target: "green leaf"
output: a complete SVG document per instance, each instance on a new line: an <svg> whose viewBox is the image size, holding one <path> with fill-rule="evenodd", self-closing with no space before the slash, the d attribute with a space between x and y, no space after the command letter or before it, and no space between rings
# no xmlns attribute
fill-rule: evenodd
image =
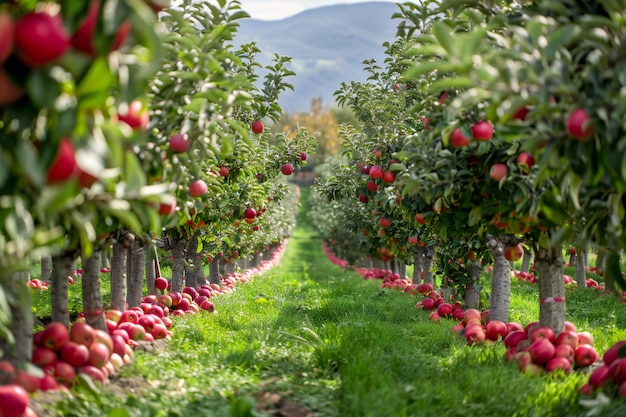
<svg viewBox="0 0 626 417"><path fill-rule="evenodd" d="M146 176L144 172L140 162L135 154L131 152L126 152L125 170L125 174L124 179L127 185L126 192L130 192L137 195L141 192L142 188L146 185Z"/></svg>
<svg viewBox="0 0 626 417"><path fill-rule="evenodd" d="M626 283L622 275L620 265L620 259L619 252L615 251L609 251L606 257L605 264L604 279L605 277L606 288L611 292L616 294L626 290Z"/></svg>
<svg viewBox="0 0 626 417"><path fill-rule="evenodd" d="M478 206L472 209L469 214L469 220L468 224L471 228L471 226L475 226L480 221L481 213L481 208L482 207Z"/></svg>
<svg viewBox="0 0 626 417"><path fill-rule="evenodd" d="M452 35L448 26L442 21L436 21L432 28L432 31L439 44L451 55L456 56L455 43L457 42Z"/></svg>

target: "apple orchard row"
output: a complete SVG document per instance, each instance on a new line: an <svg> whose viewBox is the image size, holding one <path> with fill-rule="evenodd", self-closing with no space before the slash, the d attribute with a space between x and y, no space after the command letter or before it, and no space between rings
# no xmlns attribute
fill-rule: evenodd
<svg viewBox="0 0 626 417"><path fill-rule="evenodd" d="M3 356L19 374L37 378L40 389L61 386L71 379L68 375L86 366L101 365L104 349L98 348L90 365L72 366L58 365L63 357L44 351L37 332L34 344L31 304L17 302L31 296L26 277L32 264L52 255L51 279L37 288L51 287L52 329L71 329L66 282L78 257L82 259L83 310L81 317L108 347L114 319L105 317L106 310L133 311L147 317L128 330L128 347L136 339L159 339L167 335L169 310L175 315L214 310L209 296L226 292L238 278L234 275L216 275L210 283L203 274L196 282L183 267L185 258L173 257L170 301L162 294L156 299L164 277L140 275L140 298L125 285L124 265L134 263L128 252L153 251L157 241L187 249L189 262L203 270L208 257L233 264L237 258L254 259L255 268L261 268L260 255L279 248L292 229L298 200L284 178L300 169L314 150L315 140L304 128L275 135L264 125L282 114L277 102L279 94L292 86L285 80L294 74L286 68L289 58L277 56L266 69L268 81L263 89L256 88L259 64L253 59L259 51L253 43L234 50L231 43L240 19L246 16L235 3L221 9L207 4L185 4L169 10L169 1L115 2L73 0L61 2L7 1L0 6L0 149L4 159L0 165L3 219L0 223L0 290L10 303L0 330L16 337L0 340ZM122 299L112 293L111 306L104 305L100 292L99 255L109 250L126 255L111 258L111 288L123 288ZM114 360L97 369L87 368L83 373L102 381L120 361ZM31 375L33 359L45 370ZM84 357L84 347L65 355ZM24 413L0 409L5 417ZM124 360L127 348L116 353ZM0 404L9 404L7 397L1 397ZM107 351L110 361L116 347Z"/></svg>

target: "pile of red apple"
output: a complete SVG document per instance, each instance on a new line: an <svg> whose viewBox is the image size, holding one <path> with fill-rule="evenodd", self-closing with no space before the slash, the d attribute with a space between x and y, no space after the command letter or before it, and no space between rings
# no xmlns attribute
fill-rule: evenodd
<svg viewBox="0 0 626 417"><path fill-rule="evenodd" d="M505 355L506 359L517 363L521 371L535 375L541 374L545 371L550 372L561 370L567 374L571 373L573 369L586 368L598 361L600 355L595 348L593 335L586 331L578 331L573 323L565 322L564 330L557 334L549 327L541 326L536 322L532 322L522 329L512 330L502 339L507 350Z"/></svg>
<svg viewBox="0 0 626 417"><path fill-rule="evenodd" d="M626 340L622 340L617 342L606 351L602 357L602 363L590 373L588 382L580 388L579 392L584 395L590 396L599 391L600 391L616 396L622 397L626 396Z"/></svg>
<svg viewBox="0 0 626 417"><path fill-rule="evenodd" d="M69 330L63 323L53 322L48 325L42 330L35 333L32 357L32 362L35 367L35 372L31 372L21 369L16 369L7 361L0 362L0 378L9 383L18 385L28 392L45 391L60 389L66 389L72 385L78 376L85 375L95 380L103 383L122 366L132 360L133 356L132 349L125 340L118 336L112 335L105 331L93 328L84 322L75 322Z"/></svg>
<svg viewBox="0 0 626 417"><path fill-rule="evenodd" d="M324 242L322 242L322 246L329 260L334 264L339 266L343 268L346 268L348 264L347 261L338 258L330 249Z"/></svg>
<svg viewBox="0 0 626 417"><path fill-rule="evenodd" d="M425 311L432 311L428 319L432 321L437 321L443 318L450 318L456 320L462 320L463 311L462 304L458 301L453 304L446 302L441 294L433 289L433 284L421 284L416 287L417 291L425 296L425 298L417 303L415 307L420 308Z"/></svg>

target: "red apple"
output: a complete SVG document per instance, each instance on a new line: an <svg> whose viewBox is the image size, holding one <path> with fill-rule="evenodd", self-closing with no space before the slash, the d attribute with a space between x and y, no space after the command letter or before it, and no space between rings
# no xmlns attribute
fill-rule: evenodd
<svg viewBox="0 0 626 417"><path fill-rule="evenodd" d="M156 288L163 291L164 290L167 288L168 282L166 278L161 277L157 277L155 281L155 284Z"/></svg>
<svg viewBox="0 0 626 417"><path fill-rule="evenodd" d="M0 12L0 66L4 63L11 53L13 51L15 39L14 33L15 27L12 16L5 9Z"/></svg>
<svg viewBox="0 0 626 417"><path fill-rule="evenodd" d="M527 339L527 333L522 330L514 330L510 332L509 332L504 340L504 345L508 348L517 347L520 342Z"/></svg>
<svg viewBox="0 0 626 417"><path fill-rule="evenodd" d="M46 326L41 336L41 340L42 346L46 347L52 350L57 351L61 346L69 341L70 336L68 330L64 324L57 322L52 322Z"/></svg>
<svg viewBox="0 0 626 417"><path fill-rule="evenodd" d="M382 228L386 228L390 227L392 223L390 219L386 218L381 218L379 222L379 223Z"/></svg>
<svg viewBox="0 0 626 417"><path fill-rule="evenodd" d="M471 127L471 131L473 139L479 141L488 141L492 139L493 133L493 125L488 121L480 121Z"/></svg>
<svg viewBox="0 0 626 417"><path fill-rule="evenodd" d="M96 51L95 51L93 39L99 13L100 4L100 0L93 0L90 5L87 16L72 36L71 41L72 46L77 50L89 55L95 55ZM117 50L121 45L127 36L131 28L130 22L123 22L119 28L110 50Z"/></svg>
<svg viewBox="0 0 626 417"><path fill-rule="evenodd" d="M220 166L219 168L219 172L220 176L225 177L227 177L229 175L229 171L228 167L224 166Z"/></svg>
<svg viewBox="0 0 626 417"><path fill-rule="evenodd" d="M507 330L507 334L515 330L521 331L523 328L521 324L517 322L509 322L507 323L506 324Z"/></svg>
<svg viewBox="0 0 626 417"><path fill-rule="evenodd" d="M95 381L102 383L106 383L106 378L102 370L91 365L87 365L77 369L77 374L81 375L85 375L89 377Z"/></svg>
<svg viewBox="0 0 626 417"><path fill-rule="evenodd" d="M532 362L538 365L545 365L548 361L554 357L555 347L551 341L547 338L543 337L535 340L528 348L528 352L530 352L532 358Z"/></svg>
<svg viewBox="0 0 626 417"><path fill-rule="evenodd" d="M435 303L434 299L429 298L425 298L422 302L422 307L424 311L433 310L435 307Z"/></svg>
<svg viewBox="0 0 626 417"><path fill-rule="evenodd" d="M453 147L458 148L465 147L469 145L469 140L463 133L461 129L462 128L457 128L451 133L450 140Z"/></svg>
<svg viewBox="0 0 626 417"><path fill-rule="evenodd" d="M554 356L557 357L563 357L570 361L570 363L574 363L575 361L575 347L574 349L571 345L565 344L555 345L555 352Z"/></svg>
<svg viewBox="0 0 626 417"><path fill-rule="evenodd" d="M68 363L63 361L58 361L55 365L53 372L54 377L58 383L69 388L73 382L76 375L75 371L74 366Z"/></svg>
<svg viewBox="0 0 626 417"><path fill-rule="evenodd" d="M507 326L503 321L499 320L490 320L486 325L486 334L488 338L495 341L500 338L504 339L507 334Z"/></svg>
<svg viewBox="0 0 626 417"><path fill-rule="evenodd" d="M23 387L28 393L33 393L39 390L41 385L41 380L39 377L19 368L18 370L15 379L13 382Z"/></svg>
<svg viewBox="0 0 626 417"><path fill-rule="evenodd" d="M155 339L163 339L167 337L168 335L167 329L165 325L161 324L155 324L151 332L150 331L151 336Z"/></svg>
<svg viewBox="0 0 626 417"><path fill-rule="evenodd" d="M577 329L575 325L571 322L569 321L565 321L564 328L564 330L571 331L577 333Z"/></svg>
<svg viewBox="0 0 626 417"><path fill-rule="evenodd" d="M15 26L15 43L18 55L27 65L33 68L39 68L47 65L64 55L70 44L70 39L69 35L65 29L61 17L57 15L54 16L45 11L31 12L24 15L18 20Z"/></svg>
<svg viewBox="0 0 626 417"><path fill-rule="evenodd" d="M586 141L592 138L595 133L595 125L584 108L577 108L568 117L566 125L568 134L574 138L581 141Z"/></svg>
<svg viewBox="0 0 626 417"><path fill-rule="evenodd" d="M139 314L134 310L125 310L122 314L120 320L120 324L126 322L137 323L137 322L139 318Z"/></svg>
<svg viewBox="0 0 626 417"><path fill-rule="evenodd" d="M389 171L385 171L383 172L383 176L382 178L385 183L393 183L395 180L395 175L393 172Z"/></svg>
<svg viewBox="0 0 626 417"><path fill-rule="evenodd" d="M499 181L505 178L507 174L508 169L505 163L496 163L491 166L490 171L490 178L495 181Z"/></svg>
<svg viewBox="0 0 626 417"><path fill-rule="evenodd" d="M71 325L70 331L70 340L76 343L84 345L88 347L92 344L95 338L94 328L85 322L76 322ZM117 317L117 315L113 313L109 315L112 317ZM105 318L110 319L106 315L105 313ZM121 311L120 314L121 317Z"/></svg>
<svg viewBox="0 0 626 417"><path fill-rule="evenodd" d="M451 316L452 314L452 306L451 304L442 302L437 308L437 313L442 317L447 318Z"/></svg>
<svg viewBox="0 0 626 417"><path fill-rule="evenodd" d="M109 349L105 344L98 342L94 342L89 348L89 353L88 364L97 368L101 369L108 360L112 352Z"/></svg>
<svg viewBox="0 0 626 417"><path fill-rule="evenodd" d="M12 80L4 69L5 68L0 67L0 107L8 105L13 103L17 101L24 95L24 91L22 87Z"/></svg>
<svg viewBox="0 0 626 417"><path fill-rule="evenodd" d="M555 338L553 330L549 327L544 326L540 326L532 329L529 334L529 339L533 342L539 339L544 338L549 339L550 343L554 343Z"/></svg>
<svg viewBox="0 0 626 417"><path fill-rule="evenodd" d="M113 351L113 342L110 333L106 331L99 329L94 329L95 337L94 343L101 343L105 345L108 349L111 354Z"/></svg>
<svg viewBox="0 0 626 417"><path fill-rule="evenodd" d="M176 197L171 195L167 195L162 197L162 201L159 202L159 209L158 214L162 216L166 216L173 215L176 211L177 204Z"/></svg>
<svg viewBox="0 0 626 417"><path fill-rule="evenodd" d="M55 158L49 167L46 176L46 180L48 184L55 184L62 183L78 176L79 170L76 160L74 147L72 141L67 138L62 138L59 143L59 146Z"/></svg>
<svg viewBox="0 0 626 417"><path fill-rule="evenodd" d="M604 365L609 367L609 376L612 380L615 385L620 385L626 381L626 358L617 358L609 365Z"/></svg>
<svg viewBox="0 0 626 417"><path fill-rule="evenodd" d="M87 362L90 356L89 349L86 345L73 342L74 341L69 341L60 348L59 354L60 358L67 363L75 367L84 366Z"/></svg>
<svg viewBox="0 0 626 417"><path fill-rule="evenodd" d="M588 381L589 385L595 389L601 388L606 385L611 379L609 372L609 366L601 365L596 368L590 373Z"/></svg>
<svg viewBox="0 0 626 417"><path fill-rule="evenodd" d="M120 109L117 116L119 121L124 122L134 130L139 131L144 131L147 129L149 122L149 114L147 109L142 102L138 100L134 100L125 108Z"/></svg>
<svg viewBox="0 0 626 417"><path fill-rule="evenodd" d="M257 120L252 123L251 128L253 132L253 133L258 134L262 133L264 130L264 123L259 120Z"/></svg>
<svg viewBox="0 0 626 417"><path fill-rule="evenodd" d="M621 348L626 345L626 340L621 340L612 345L608 350L604 352L603 357L603 361L605 365L609 366L617 359L621 357L626 357L626 348Z"/></svg>
<svg viewBox="0 0 626 417"><path fill-rule="evenodd" d="M555 345L565 344L570 345L574 350L579 344L579 339L577 333L567 330L560 333L559 334L554 341Z"/></svg>
<svg viewBox="0 0 626 417"><path fill-rule="evenodd" d="M58 361L58 357L56 351L46 347L35 347L32 353L32 360L31 358L32 363L42 368L50 365L54 365L54 363Z"/></svg>
<svg viewBox="0 0 626 417"><path fill-rule="evenodd" d="M579 345L580 344L587 344L593 346L595 345L594 338L592 334L590 332L586 331L581 331L583 332L578 332Z"/></svg>
<svg viewBox="0 0 626 417"><path fill-rule="evenodd" d="M151 332L155 324L155 316L151 314L145 314L139 318L137 324L143 326L147 333Z"/></svg>
<svg viewBox="0 0 626 417"><path fill-rule="evenodd" d="M425 220L424 215L420 213L419 213L415 215L415 220L418 224L423 225L426 223Z"/></svg>
<svg viewBox="0 0 626 417"><path fill-rule="evenodd" d="M12 384L10 385L0 386L0 416L7 417L19 417L23 416L29 404L28 392L21 386Z"/></svg>
<svg viewBox="0 0 626 417"><path fill-rule="evenodd" d="M169 146L171 151L177 153L183 153L188 151L191 143L187 136L181 133L176 133L169 137Z"/></svg>
<svg viewBox="0 0 626 417"><path fill-rule="evenodd" d="M566 358L562 357L554 357L546 363L545 368L547 372L554 372L560 369L566 374L570 374L572 371L572 364Z"/></svg>
<svg viewBox="0 0 626 417"><path fill-rule="evenodd" d="M146 332L143 326L142 326L138 324L134 324L130 330L129 335L130 339L137 341L141 341L145 339L145 336Z"/></svg>
<svg viewBox="0 0 626 417"><path fill-rule="evenodd" d="M592 345L586 344L580 344L575 350L575 363L577 367L583 367L588 366L596 362L599 358L599 354Z"/></svg>
<svg viewBox="0 0 626 417"><path fill-rule="evenodd" d="M533 156L529 153L524 151L519 154L516 161L521 170L526 172L534 165L535 161Z"/></svg>
<svg viewBox="0 0 626 417"><path fill-rule="evenodd" d="M518 245L513 245L505 247L504 253L504 257L509 261L518 261L523 256L524 250L521 244L516 244Z"/></svg>
<svg viewBox="0 0 626 417"><path fill-rule="evenodd" d="M253 208L247 208L244 212L244 218L247 219L252 219L256 218L257 214L256 210Z"/></svg>
<svg viewBox="0 0 626 417"><path fill-rule="evenodd" d="M193 197L198 197L202 196L206 194L208 190L208 186L207 185L201 178L190 183L189 188L189 192L192 198Z"/></svg>
<svg viewBox="0 0 626 417"><path fill-rule="evenodd" d="M381 168L375 165L371 166L369 171L369 175L371 179L379 179L383 177L383 172Z"/></svg>
<svg viewBox="0 0 626 417"><path fill-rule="evenodd" d="M293 165L289 163L286 163L282 165L281 170L282 174L287 176L292 174L294 170L294 169Z"/></svg>

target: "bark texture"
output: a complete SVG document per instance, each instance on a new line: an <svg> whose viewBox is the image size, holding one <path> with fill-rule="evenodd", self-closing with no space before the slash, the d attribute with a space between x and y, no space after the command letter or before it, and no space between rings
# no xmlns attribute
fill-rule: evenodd
<svg viewBox="0 0 626 417"><path fill-rule="evenodd" d="M414 266L413 275L412 279L414 284L420 284L422 280L423 275L424 253L423 247L416 246L413 251L413 258Z"/></svg>
<svg viewBox="0 0 626 417"><path fill-rule="evenodd" d="M40 279L47 283L51 283L51 275L53 266L52 262L52 258L50 256L46 256L41 258L40 263L41 271L41 275Z"/></svg>
<svg viewBox="0 0 626 417"><path fill-rule="evenodd" d="M480 280L480 276L482 271L482 265L478 262L470 262L467 266L467 272L469 281L465 287L464 300L465 308L470 308L479 309L480 301L480 293L482 289L478 288Z"/></svg>
<svg viewBox="0 0 626 417"><path fill-rule="evenodd" d="M123 311L126 309L127 262L128 249L123 241L120 240L113 243L112 250L110 278L111 285L110 298L111 308Z"/></svg>
<svg viewBox="0 0 626 417"><path fill-rule="evenodd" d="M3 353L2 358L10 360L15 363L31 362L32 357L33 335L33 319L31 299L29 289L26 285L28 278L28 271L21 271L6 276L0 276L0 281L11 297L9 301L10 309L9 313L11 318L10 331L13 337L13 342L12 344L7 340L0 338L0 349ZM0 272L1 275L5 272Z"/></svg>
<svg viewBox="0 0 626 417"><path fill-rule="evenodd" d="M213 284L219 284L220 282L220 270L219 266L220 260L218 257L214 257L216 258L213 258L209 265L209 282Z"/></svg>
<svg viewBox="0 0 626 417"><path fill-rule="evenodd" d="M198 239L199 233L197 230L190 238L187 243L187 252L185 268L185 286L191 287L195 288L197 286L196 279L196 275L195 266L199 261L198 257L199 237Z"/></svg>
<svg viewBox="0 0 626 417"><path fill-rule="evenodd" d="M528 273L530 269L530 265L532 257L532 252L524 248L524 252L520 269L521 273L522 272Z"/></svg>
<svg viewBox="0 0 626 417"><path fill-rule="evenodd" d="M53 268L51 276L51 285L50 289L51 305L51 321L63 323L69 329L70 319L68 296L68 276L71 275L73 264L75 260L75 255L68 252L64 252L52 258L52 262Z"/></svg>
<svg viewBox="0 0 626 417"><path fill-rule="evenodd" d="M107 331L101 294L100 289L100 252L96 247L91 257L83 259L82 296L86 322L93 327L102 330Z"/></svg>
<svg viewBox="0 0 626 417"><path fill-rule="evenodd" d="M576 256L575 273L575 280L579 289L586 288L586 280L585 259L583 254L581 254Z"/></svg>
<svg viewBox="0 0 626 417"><path fill-rule="evenodd" d="M424 278L424 283L428 283L432 284L436 287L431 269L433 265L435 252L435 246L426 246L424 252L424 260L423 264Z"/></svg>
<svg viewBox="0 0 626 417"><path fill-rule="evenodd" d="M505 245L502 240L495 238L490 238L487 243L487 247L490 249L494 262L492 273L492 284L489 311L489 316L490 320L500 320L506 323L508 321L510 301L510 264L504 256L504 251Z"/></svg>
<svg viewBox="0 0 626 417"><path fill-rule="evenodd" d="M135 240L130 249L130 253L129 260L130 270L128 284L128 288L126 300L129 308L135 307L140 305L143 294L144 270L144 255L143 242L138 239Z"/></svg>
<svg viewBox="0 0 626 417"><path fill-rule="evenodd" d="M155 259L156 255L155 248L152 243L151 239L146 239L144 246L144 265L146 281L147 294L152 295L157 295L156 285L155 287L156 273Z"/></svg>
<svg viewBox="0 0 626 417"><path fill-rule="evenodd" d="M175 292L181 292L183 288L184 277L185 261L184 252L186 243L184 239L176 238L172 238L171 241L172 265L172 286L171 290Z"/></svg>
<svg viewBox="0 0 626 417"><path fill-rule="evenodd" d="M556 334L560 333L564 328L566 308L565 297L565 286L563 278L563 267L562 250L561 246L550 248L539 248L536 254L535 259L536 271L538 275L540 304L539 325L552 328Z"/></svg>

